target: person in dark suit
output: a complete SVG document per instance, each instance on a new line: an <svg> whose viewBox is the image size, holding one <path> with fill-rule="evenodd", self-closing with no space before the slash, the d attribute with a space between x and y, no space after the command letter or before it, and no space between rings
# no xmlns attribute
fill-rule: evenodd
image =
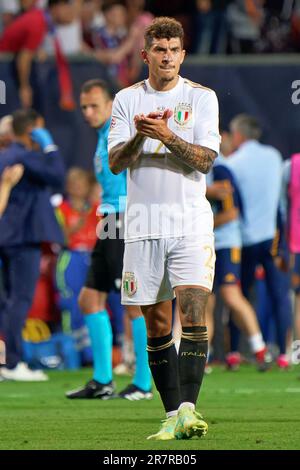
<svg viewBox="0 0 300 470"><path fill-rule="evenodd" d="M0 181L0 219L6 208L10 194L12 189L19 181L22 178L24 170L23 165L17 164L10 167L5 168L1 176Z"/></svg>
<svg viewBox="0 0 300 470"><path fill-rule="evenodd" d="M21 180L13 189L10 195L6 209L0 221L0 256L2 260L5 295L4 307L2 308L3 322L3 329L6 346L6 367L1 369L2 378L16 380L46 380L47 376L40 371L31 371L22 361L22 330L26 316L32 302L36 285L39 275L39 269L41 253L41 246L42 242L63 243L63 236L50 201L49 187L60 190L63 186L64 176L64 165L58 149L54 143L50 133L45 129L36 127L39 116L34 110L19 110L14 113L12 122L14 135L14 141L7 149L0 153L0 176L6 167L21 163L24 168L24 174Z"/></svg>

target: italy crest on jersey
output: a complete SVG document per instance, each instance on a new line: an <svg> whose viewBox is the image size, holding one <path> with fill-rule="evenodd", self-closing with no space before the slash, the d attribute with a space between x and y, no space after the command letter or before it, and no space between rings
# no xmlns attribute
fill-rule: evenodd
<svg viewBox="0 0 300 470"><path fill-rule="evenodd" d="M135 276L134 273L129 272L125 272L123 276L123 289L126 294L130 297L134 295L136 293L137 289L137 281Z"/></svg>
<svg viewBox="0 0 300 470"><path fill-rule="evenodd" d="M191 119L192 115L192 107L190 104L184 103L180 103L175 107L174 114L174 119L177 124L181 126L185 126Z"/></svg>

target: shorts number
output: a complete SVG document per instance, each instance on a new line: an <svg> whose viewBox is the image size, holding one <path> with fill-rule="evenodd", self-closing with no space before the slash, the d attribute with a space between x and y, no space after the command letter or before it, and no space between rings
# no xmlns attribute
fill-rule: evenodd
<svg viewBox="0 0 300 470"><path fill-rule="evenodd" d="M211 246L207 245L205 247L204 245L204 250L209 253L208 256L207 260L205 264L205 267L207 267L213 270L214 268L214 262L215 254L214 250Z"/></svg>

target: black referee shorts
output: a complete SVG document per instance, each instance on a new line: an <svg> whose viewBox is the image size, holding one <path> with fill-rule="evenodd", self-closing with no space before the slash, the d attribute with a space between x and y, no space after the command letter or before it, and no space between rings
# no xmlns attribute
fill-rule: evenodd
<svg viewBox="0 0 300 470"><path fill-rule="evenodd" d="M97 241L91 256L91 265L86 279L85 287L108 293L113 290L120 292L122 280L123 259L124 251L124 214L104 214L102 221L103 225L101 232L100 237ZM109 234L106 233L109 229Z"/></svg>

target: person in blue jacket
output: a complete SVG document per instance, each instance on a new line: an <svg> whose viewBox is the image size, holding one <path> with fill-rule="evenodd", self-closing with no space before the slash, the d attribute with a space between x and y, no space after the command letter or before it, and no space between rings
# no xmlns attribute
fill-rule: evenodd
<svg viewBox="0 0 300 470"><path fill-rule="evenodd" d="M23 165L24 169L23 177L11 192L6 209L0 221L0 255L2 262L5 293L4 305L2 309L3 329L6 346L6 367L1 369L1 376L6 379L26 381L46 380L47 376L42 371L31 371L22 361L22 330L27 314L32 302L40 270L41 246L43 242L63 243L63 236L55 216L54 210L51 205L49 187L60 190L63 186L64 176L64 167L62 158L49 132L45 129L35 127L40 117L34 110L17 110L13 115L12 125L15 138L12 144L0 154L0 176L6 167L18 164Z"/></svg>

